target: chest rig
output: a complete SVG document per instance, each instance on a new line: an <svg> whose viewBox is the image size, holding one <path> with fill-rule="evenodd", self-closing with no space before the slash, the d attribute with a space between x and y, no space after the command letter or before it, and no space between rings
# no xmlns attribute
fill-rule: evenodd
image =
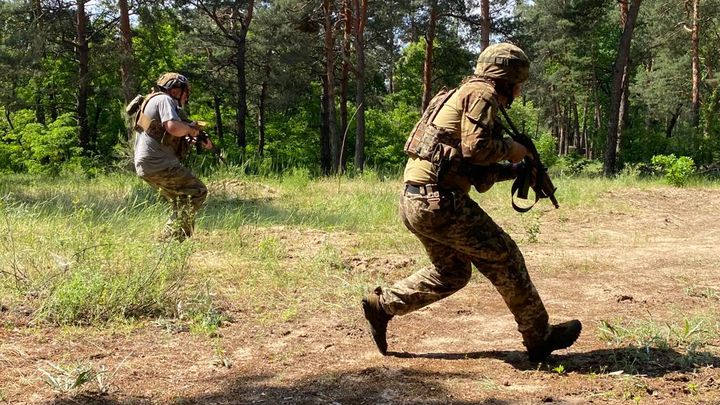
<svg viewBox="0 0 720 405"><path fill-rule="evenodd" d="M472 86L465 86L471 83L484 82L483 78L469 77L458 88L450 90L444 88L432 99L407 140L404 149L405 153L410 156L429 161L434 165L439 177L450 171L457 174L463 174L462 155L460 149L461 139L450 130L434 125L433 121L436 117L445 103L455 94L462 97L473 91ZM503 139L502 127L494 124L491 136L496 139Z"/></svg>
<svg viewBox="0 0 720 405"><path fill-rule="evenodd" d="M189 146L187 140L183 137L177 137L167 133L160 120L145 114L145 109L149 101L156 96L166 94L162 92L154 92L146 96L137 114L134 128L139 131L143 131L149 136L164 145L170 147L178 158L185 158L189 150Z"/></svg>
<svg viewBox="0 0 720 405"><path fill-rule="evenodd" d="M457 146L459 146L459 140L453 139L452 132L444 128L437 127L432 123L442 107L447 101L458 89L451 89L443 88L440 92L433 97L428 105L421 118L416 124L406 142L404 149L405 153L412 157L416 157L425 160L430 161L434 166L439 166L453 155L457 155Z"/></svg>

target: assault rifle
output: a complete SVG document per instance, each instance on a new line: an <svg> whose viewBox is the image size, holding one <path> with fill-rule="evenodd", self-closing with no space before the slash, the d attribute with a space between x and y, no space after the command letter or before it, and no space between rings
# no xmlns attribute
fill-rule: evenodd
<svg viewBox="0 0 720 405"><path fill-rule="evenodd" d="M200 131L196 137L188 137L196 146L199 153L200 150L200 145L204 143L211 138L209 136L203 129L202 130L203 126L195 125L194 127ZM216 156L217 156L219 160L223 163L225 163L225 160L222 155L220 150L213 144L213 148L207 149Z"/></svg>
<svg viewBox="0 0 720 405"><path fill-rule="evenodd" d="M530 137L516 129L505 109L501 105L500 109L505 119L511 130L503 127L508 133L514 141L522 145L529 151L532 158L525 157L523 164L523 168L514 182L511 188L511 200L513 208L518 212L526 212L530 210L538 200L548 197L556 209L560 207L555 196L556 189L547 173L547 169L542 163L536 147ZM535 196L535 203L528 207L520 207L515 204L515 193L519 199L528 199L528 193L530 186L534 190Z"/></svg>
<svg viewBox="0 0 720 405"><path fill-rule="evenodd" d="M211 138L204 129L207 125L207 123L203 121L192 121L189 119L185 110L181 108L182 109L178 109L178 113L182 121L186 124L198 130L199 132L197 136L195 137L188 136L187 139L191 144L195 144L197 152L200 153L201 149L201 145ZM225 160L221 154L221 152L213 143L213 147L208 150L216 156L222 163L226 163Z"/></svg>

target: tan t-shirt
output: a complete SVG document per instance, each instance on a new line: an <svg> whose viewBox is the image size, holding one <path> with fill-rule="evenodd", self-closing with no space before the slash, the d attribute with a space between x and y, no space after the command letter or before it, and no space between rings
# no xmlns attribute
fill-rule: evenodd
<svg viewBox="0 0 720 405"><path fill-rule="evenodd" d="M460 140L460 153L465 163L480 165L489 165L506 159L513 142L511 138L502 138L495 123L499 107L499 95L491 84L483 81L472 80L462 85L448 100L441 108L433 121L433 125L450 130L452 134ZM407 162L404 174L404 182L412 184L437 184L437 174L432 164L428 161L411 157ZM440 186L444 188L469 191L471 184L470 179L459 173L449 172L444 177Z"/></svg>

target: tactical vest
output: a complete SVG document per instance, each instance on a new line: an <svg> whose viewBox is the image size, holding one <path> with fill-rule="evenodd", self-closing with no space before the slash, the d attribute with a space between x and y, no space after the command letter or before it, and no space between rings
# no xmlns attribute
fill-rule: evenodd
<svg viewBox="0 0 720 405"><path fill-rule="evenodd" d="M433 164L437 174L439 183L443 183L445 177L457 175L474 179L481 178L488 180L483 172L487 168L478 166L465 162L462 158L462 153L460 147L461 138L454 136L452 131L436 126L432 123L443 106L453 94L458 93L459 98L466 96L465 92L472 91L467 84L475 82L485 82L485 78L470 76L464 80L458 88L450 90L443 88L430 102L423 115L414 128L405 145L404 151L410 156L429 161ZM495 139L503 139L502 125L493 125L491 136Z"/></svg>
<svg viewBox="0 0 720 405"><path fill-rule="evenodd" d="M464 86L471 82L482 81L482 78L469 77L457 88L450 90L444 88L432 98L421 118L415 126L406 143L404 149L405 153L410 156L429 161L438 168L446 166L448 162L461 160L460 139L453 136L452 132L444 128L438 127L432 123L443 106L454 93L465 91Z"/></svg>
<svg viewBox="0 0 720 405"><path fill-rule="evenodd" d="M174 151L176 156L181 159L185 157L189 150L189 145L187 141L184 137L176 137L166 132L161 122L145 114L144 111L148 102L154 97L159 95L166 94L162 92L153 92L145 97L137 115L134 128L139 131L143 131L149 136L159 142L163 145L168 146Z"/></svg>
<svg viewBox="0 0 720 405"><path fill-rule="evenodd" d="M448 99L455 93L457 89L449 90L443 87L430 101L422 116L413 129L405 144L404 149L405 153L410 156L429 161L437 166L441 165L443 161L449 160L453 154L453 150L459 146L459 140L453 139L451 131L435 126L432 122Z"/></svg>

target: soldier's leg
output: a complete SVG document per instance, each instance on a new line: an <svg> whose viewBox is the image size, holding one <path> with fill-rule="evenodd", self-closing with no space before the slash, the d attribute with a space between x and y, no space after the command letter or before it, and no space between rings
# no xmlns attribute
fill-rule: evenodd
<svg viewBox="0 0 720 405"><path fill-rule="evenodd" d="M406 278L397 282L392 287L382 288L381 303L384 310L391 315L403 315L421 308L446 297L454 293L464 287L470 279L472 270L469 257L452 249L448 246L421 235L416 235L423 244L433 265L420 270Z"/></svg>
<svg viewBox="0 0 720 405"><path fill-rule="evenodd" d="M491 281L513 314L526 345L544 341L550 332L547 312L540 297L529 276L523 256L515 243L476 203L466 196L461 196L456 199L456 208L452 226L436 229L436 237L452 242L455 249L468 256L481 273Z"/></svg>
<svg viewBox="0 0 720 405"><path fill-rule="evenodd" d="M447 223L447 217L452 215L452 207L445 203L440 209L430 209L427 199L423 196L413 195L402 195L400 202L400 211L402 219L407 228L416 235L422 243L431 261L432 266L421 270L387 288L383 288L380 298L380 302L385 312L391 315L403 315L435 302L452 294L465 286L468 282L471 276L472 269L469 257L459 252L449 244L433 237L436 227L444 227Z"/></svg>
<svg viewBox="0 0 720 405"><path fill-rule="evenodd" d="M181 240L192 235L194 228L195 215L207 197L207 188L188 168L179 165L148 176L143 176L144 180L159 189L161 194L168 200L172 208L172 213L165 227L165 232L176 237Z"/></svg>

